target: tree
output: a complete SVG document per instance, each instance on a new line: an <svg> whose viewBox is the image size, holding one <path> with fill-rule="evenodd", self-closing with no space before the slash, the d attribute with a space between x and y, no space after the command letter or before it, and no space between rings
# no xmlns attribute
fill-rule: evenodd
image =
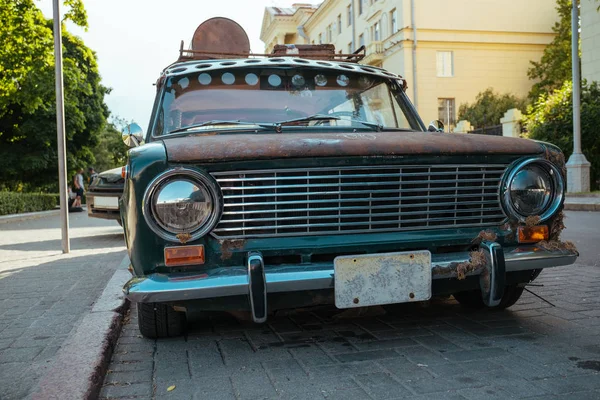
<svg viewBox="0 0 600 400"><path fill-rule="evenodd" d="M100 172L125 165L127 151L128 149L122 140L121 134L114 122L112 123L108 123L105 128L100 134L98 144L92 149L95 160L94 166L97 172Z"/></svg>
<svg viewBox="0 0 600 400"><path fill-rule="evenodd" d="M494 126L500 124L500 120L504 115L506 111L512 108L517 108L524 112L527 104L525 100L511 94L497 94L491 87L476 95L476 101L472 104L464 103L459 106L459 120L468 120L475 128L482 128L490 126Z"/></svg>
<svg viewBox="0 0 600 400"><path fill-rule="evenodd" d="M573 145L573 123L572 82L567 80L561 88L548 95L542 94L533 106L529 106L523 122L527 125L527 137L552 143L560 147L568 160L572 153ZM600 125L600 86L595 82L589 85L583 82L581 96L581 136L583 153L591 163L591 182L592 190L600 189L600 136L597 132Z"/></svg>
<svg viewBox="0 0 600 400"><path fill-rule="evenodd" d="M564 82L572 79L571 34L571 26L572 0L557 0L557 4L556 9L559 16L559 20L552 29L556 35L552 42L546 47L539 62L531 61L531 67L528 71L528 75L531 80L540 80L534 84L529 94L529 99L536 99L543 93L550 93L554 90L561 88Z"/></svg>
<svg viewBox="0 0 600 400"><path fill-rule="evenodd" d="M0 76L0 180L5 188L31 190L36 189L57 190L56 112L54 86L54 62L52 50L52 21L46 20L31 0L0 0L0 12L7 23L0 26L0 35L7 36L9 49L0 52L0 65L4 72ZM98 143L98 135L104 128L109 113L103 97L110 91L101 84L95 54L78 38L63 29L63 38L67 163L71 171L94 163L95 159L91 149ZM65 14L80 24L85 24L85 13L79 0L68 0L64 3L73 7Z"/></svg>
<svg viewBox="0 0 600 400"><path fill-rule="evenodd" d="M54 66L53 47L52 24L47 23L42 13L36 6L33 0L0 0L0 44L0 102L0 119L8 110L9 104L18 104L23 111L28 112L33 111L42 104L42 98L47 95L47 85L40 87L30 85L26 87L28 79L37 72ZM64 0L67 9L64 18L82 27L87 28L87 16L81 0Z"/></svg>

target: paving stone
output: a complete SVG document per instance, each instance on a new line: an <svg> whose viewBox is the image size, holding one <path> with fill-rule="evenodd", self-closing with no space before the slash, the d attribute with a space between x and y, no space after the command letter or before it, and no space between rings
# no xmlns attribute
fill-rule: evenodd
<svg viewBox="0 0 600 400"><path fill-rule="evenodd" d="M44 348L42 347L30 347L26 348L8 348L4 350L0 351L0 364L15 362L32 361L41 353Z"/></svg>
<svg viewBox="0 0 600 400"><path fill-rule="evenodd" d="M507 352L503 349L495 348L483 348L485 349L469 350L465 350L448 352L444 353L444 357L451 361L459 362L460 361L466 361L484 359L505 356Z"/></svg>
<svg viewBox="0 0 600 400"><path fill-rule="evenodd" d="M373 350L371 351L363 351L352 353L340 354L336 354L335 358L341 362L354 362L361 361L378 360L382 359L400 357L400 354L394 352L389 350Z"/></svg>
<svg viewBox="0 0 600 400"><path fill-rule="evenodd" d="M133 371L125 372L111 371L107 373L105 380L106 384L128 384L133 383L148 382L152 381L152 370L142 370L138 371Z"/></svg>
<svg viewBox="0 0 600 400"><path fill-rule="evenodd" d="M112 385L106 385L101 389L100 398L108 398L135 397L150 398L152 395L152 386L146 383L132 383L134 384Z"/></svg>

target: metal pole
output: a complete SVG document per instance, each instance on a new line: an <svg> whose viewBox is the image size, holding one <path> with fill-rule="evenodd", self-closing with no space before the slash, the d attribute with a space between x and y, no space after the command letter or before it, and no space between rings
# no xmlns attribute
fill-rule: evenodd
<svg viewBox="0 0 600 400"><path fill-rule="evenodd" d="M572 67L573 89L573 136L573 154L582 154L581 143L581 131L580 108L580 65L578 48L579 50L579 29L578 6L578 0L572 0Z"/></svg>
<svg viewBox="0 0 600 400"><path fill-rule="evenodd" d="M417 31L415 13L415 1L411 0L411 23L413 34L412 60L413 74L413 99L414 107L418 110L418 87L417 72L417 44L418 46Z"/></svg>
<svg viewBox="0 0 600 400"><path fill-rule="evenodd" d="M63 253L69 253L70 251L67 190L66 173L65 127L64 110L63 75L62 50L62 38L59 0L53 0L54 40L55 64L55 79L56 101L57 123L58 170L60 203L62 249Z"/></svg>

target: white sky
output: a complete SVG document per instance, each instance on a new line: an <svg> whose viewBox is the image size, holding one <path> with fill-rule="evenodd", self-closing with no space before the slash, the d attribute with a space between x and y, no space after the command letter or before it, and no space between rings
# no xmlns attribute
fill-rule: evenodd
<svg viewBox="0 0 600 400"><path fill-rule="evenodd" d="M86 45L96 52L103 84L112 88L112 93L105 99L113 115L138 122L146 131L155 94L154 83L163 69L177 59L181 39L187 47L197 26L205 20L217 16L227 17L239 23L248 34L253 52L261 54L264 50L264 45L259 38L265 6L289 6L293 3L311 1L285 0L174 0L169 1L149 0L86 0L85 5L88 15L89 30L86 32L69 24L69 31L83 38ZM52 0L38 0L38 5L48 18L52 18Z"/></svg>

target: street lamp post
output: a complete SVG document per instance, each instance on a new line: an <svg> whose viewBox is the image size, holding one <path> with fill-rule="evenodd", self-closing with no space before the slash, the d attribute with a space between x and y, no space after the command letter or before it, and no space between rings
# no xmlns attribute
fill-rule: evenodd
<svg viewBox="0 0 600 400"><path fill-rule="evenodd" d="M60 206L62 249L63 253L69 253L70 251L67 190L66 175L65 125L64 110L63 75L62 50L62 38L59 0L53 0L54 43L55 63L55 81L56 101L57 123L58 170L60 201Z"/></svg>
<svg viewBox="0 0 600 400"><path fill-rule="evenodd" d="M590 164L582 152L581 143L581 126L580 103L580 79L579 40L579 12L577 0L572 0L572 69L573 91L573 152L566 165L567 169L567 192L573 193L578 192L590 192Z"/></svg>

